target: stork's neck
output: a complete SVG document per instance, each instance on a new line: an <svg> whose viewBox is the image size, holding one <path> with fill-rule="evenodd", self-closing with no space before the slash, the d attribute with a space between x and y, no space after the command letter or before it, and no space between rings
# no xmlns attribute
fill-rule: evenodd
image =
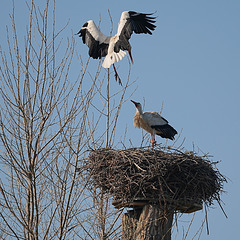
<svg viewBox="0 0 240 240"><path fill-rule="evenodd" d="M138 106L137 108L137 112L141 113L139 114L142 115L143 113L143 111L141 106Z"/></svg>

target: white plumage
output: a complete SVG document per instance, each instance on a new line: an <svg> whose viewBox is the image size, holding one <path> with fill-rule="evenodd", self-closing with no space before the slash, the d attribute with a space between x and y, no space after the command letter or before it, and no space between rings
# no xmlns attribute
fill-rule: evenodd
<svg viewBox="0 0 240 240"><path fill-rule="evenodd" d="M177 132L173 127L168 124L168 121L164 118L158 113L153 111L143 112L141 104L132 100L130 100L134 103L137 110L135 115L134 118L134 126L140 128L142 128L151 134L152 147L156 143L155 138L155 134L159 135L164 138L168 138L169 139L174 140L174 136L178 133Z"/></svg>
<svg viewBox="0 0 240 240"><path fill-rule="evenodd" d="M137 34L143 33L152 35L152 31L154 31L156 27L153 23L155 23L155 17L150 16L153 14L147 14L139 13L132 11L126 11L122 12L118 27L117 34L111 37L105 35L98 29L93 20L90 20L85 23L77 34L82 38L83 43L89 47L89 56L95 59L105 57L102 66L105 68L110 68L111 65L113 65L116 81L117 79L121 85L121 81L114 65L114 63L120 61L126 54L125 50L129 51L129 55L133 64L133 59L131 53L131 46L129 40L133 32Z"/></svg>
<svg viewBox="0 0 240 240"><path fill-rule="evenodd" d="M117 41L118 41L118 37L117 36L113 36L115 37L110 38L108 50L108 52L102 64L102 67L106 68L110 68L110 66L122 59L126 54L126 52L125 52L120 49L119 52L115 52L114 49L114 47Z"/></svg>

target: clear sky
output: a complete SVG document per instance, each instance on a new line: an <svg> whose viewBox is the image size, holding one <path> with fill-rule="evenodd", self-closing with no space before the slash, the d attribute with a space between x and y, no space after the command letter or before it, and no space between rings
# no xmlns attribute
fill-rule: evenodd
<svg viewBox="0 0 240 240"><path fill-rule="evenodd" d="M218 165L219 171L230 179L224 187L225 192L221 197L225 203L224 207L229 219L225 218L217 203L208 211L208 219L210 235L206 235L206 228L204 228L201 239L217 240L234 239L239 239L239 224L240 175L239 171L240 165L238 150L240 146L239 138L240 132L240 7L240 0L203 0L199 1L185 0L180 1L176 0L170 1L163 0L135 1L97 1L57 0L56 8L57 27L61 28L69 19L69 26L66 32L71 37L72 33L77 33L83 24L88 20L92 19L97 23L101 16L101 31L108 35L110 29L110 23L108 13L109 8L114 24L113 32L117 31L117 25L122 11L129 10L148 13L153 11L157 17L157 27L152 36L141 35L141 36L132 35L131 41L134 63L132 67L131 78L136 81L135 85L137 89L131 99L142 102L145 100L145 110L152 110L159 111L163 102L163 110L162 114L179 133L182 129L181 139L185 138L184 147L189 150L194 146L213 156L212 160L221 161ZM135 113L135 106L130 102L124 104L120 119L123 128L128 127L128 135L137 146L142 132L134 128L132 119ZM2 0L0 10L0 31L1 45L6 35L5 26L10 24L9 15L12 5L10 0ZM24 15L25 1L19 0L16 3L16 12L18 31L26 31L26 16ZM191 240L204 217L204 210L196 213L195 222L189 237ZM125 70L129 59L125 57L121 62L117 63L119 73L124 83ZM87 59L87 46L83 45L81 39L78 39L77 48L83 59ZM112 79L116 89L120 87ZM99 62L90 61L93 65ZM164 141L157 137L158 142Z"/></svg>

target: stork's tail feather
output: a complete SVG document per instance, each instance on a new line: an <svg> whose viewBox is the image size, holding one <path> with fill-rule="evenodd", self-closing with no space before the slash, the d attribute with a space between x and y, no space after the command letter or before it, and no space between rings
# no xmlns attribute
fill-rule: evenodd
<svg viewBox="0 0 240 240"><path fill-rule="evenodd" d="M110 67L113 63L117 62L123 58L126 54L126 52L122 51L121 49L118 53L114 52L111 52L113 53L107 55L104 60L102 64L102 67L106 68L110 68Z"/></svg>
<svg viewBox="0 0 240 240"><path fill-rule="evenodd" d="M156 134L162 136L160 137L167 138L173 140L174 140L174 136L178 133L177 132L171 125L167 124L163 125L160 125L150 126L156 130Z"/></svg>

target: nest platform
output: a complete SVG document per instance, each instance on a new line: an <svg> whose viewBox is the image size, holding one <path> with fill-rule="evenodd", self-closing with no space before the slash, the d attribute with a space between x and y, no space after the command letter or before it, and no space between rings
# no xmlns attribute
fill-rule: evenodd
<svg viewBox="0 0 240 240"><path fill-rule="evenodd" d="M183 152L175 149L167 148L165 149L158 147L154 149L138 148L121 150L105 149L92 150L89 155L88 162L88 170L90 171L92 182L96 187L100 188L109 193L113 196L113 204L116 208L129 207L142 207L148 203L157 204L163 209L173 211L177 211L190 213L202 209L203 202L209 206L215 200L219 201L221 192L223 188L223 184L226 180L220 173L213 163L205 156L198 156L192 152Z"/></svg>

